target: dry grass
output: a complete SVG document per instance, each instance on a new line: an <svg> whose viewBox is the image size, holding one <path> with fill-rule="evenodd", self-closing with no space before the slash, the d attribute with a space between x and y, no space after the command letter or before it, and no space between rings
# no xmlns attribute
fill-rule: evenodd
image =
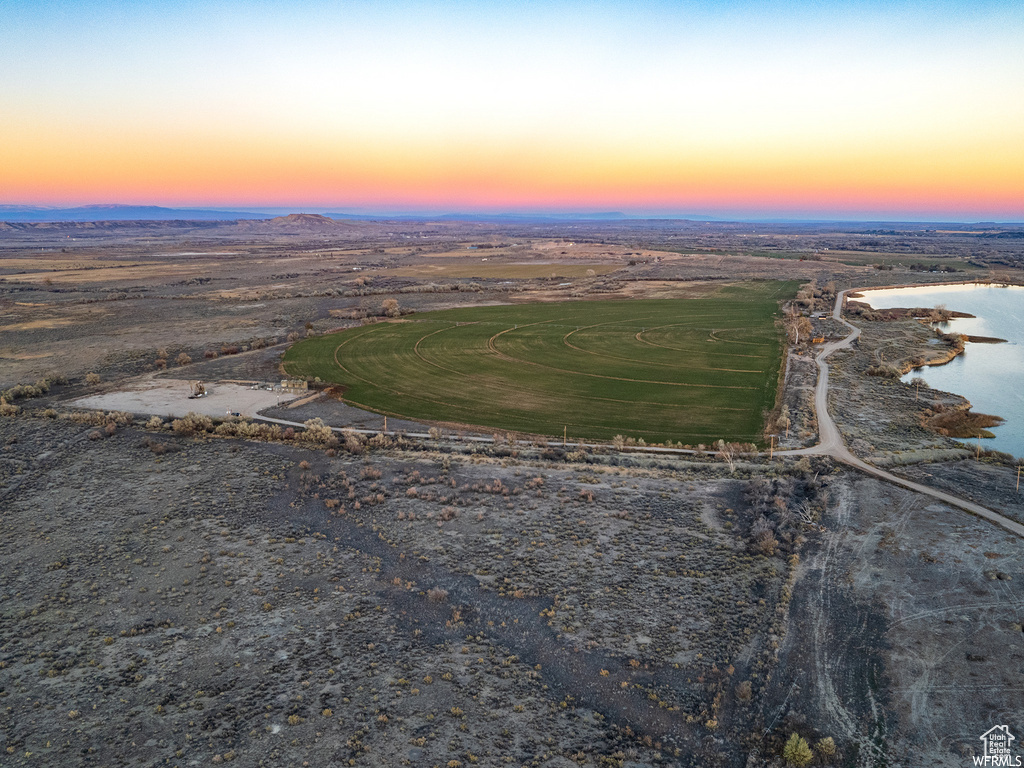
<svg viewBox="0 0 1024 768"><path fill-rule="evenodd" d="M972 412L968 410L953 410L933 414L927 410L922 418L922 426L941 435L958 438L994 437L993 433L986 428L1000 425L1004 420L998 416Z"/></svg>
<svg viewBox="0 0 1024 768"><path fill-rule="evenodd" d="M410 277L524 279L539 278L578 278L587 277L591 271L596 275L605 275L621 268L622 264L594 263L576 263L492 262L489 258L487 262L448 264L426 264L407 267L387 271L388 275Z"/></svg>

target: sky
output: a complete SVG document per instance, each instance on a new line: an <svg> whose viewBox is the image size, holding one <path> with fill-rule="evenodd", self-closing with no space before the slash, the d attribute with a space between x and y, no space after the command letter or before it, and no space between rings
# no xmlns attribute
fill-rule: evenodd
<svg viewBox="0 0 1024 768"><path fill-rule="evenodd" d="M1024 3L1013 1L879 2L873 0L782 2L441 1L211 0L0 0L0 204L73 205L111 203L217 207L282 207L386 211L619 211L630 213L767 217L1024 221Z"/></svg>

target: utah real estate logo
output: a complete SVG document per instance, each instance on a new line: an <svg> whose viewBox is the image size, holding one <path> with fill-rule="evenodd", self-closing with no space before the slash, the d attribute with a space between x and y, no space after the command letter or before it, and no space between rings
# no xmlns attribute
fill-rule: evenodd
<svg viewBox="0 0 1024 768"><path fill-rule="evenodd" d="M1011 744L1016 738L1009 730L1007 725L996 725L979 737L983 743L983 755L973 757L974 765L994 768L1001 766L1017 767L1022 765L1020 754L1014 757L1011 753Z"/></svg>

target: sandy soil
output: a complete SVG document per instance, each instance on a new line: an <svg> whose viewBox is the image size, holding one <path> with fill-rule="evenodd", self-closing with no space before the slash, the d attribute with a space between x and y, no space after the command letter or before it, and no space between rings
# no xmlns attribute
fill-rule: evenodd
<svg viewBox="0 0 1024 768"><path fill-rule="evenodd" d="M791 627L772 686L776 706L767 717L783 724L782 732L812 727L847 745L848 766L963 766L980 750L979 736L995 724L1018 721L1024 709L1024 691L1019 684L1019 667L1024 648L1021 626L1024 604L1016 585L1023 576L1024 541L987 523L917 495L870 479L851 476L851 482L837 489L837 504L824 520L828 534L805 553L791 611Z"/></svg>
<svg viewBox="0 0 1024 768"><path fill-rule="evenodd" d="M68 405L82 409L111 410L178 418L191 411L215 417L222 417L235 413L251 416L264 409L297 399L302 395L262 390L254 390L245 385L217 382L206 382L207 396L195 399L188 399L191 392L189 381L168 379L145 379L130 384L126 387L69 401Z"/></svg>
<svg viewBox="0 0 1024 768"><path fill-rule="evenodd" d="M757 714L732 689L769 664L786 564L783 557L750 557L739 525L745 481L733 478L687 485L685 475L412 453L328 456L296 446L215 439L188 440L127 427L104 437L67 419L0 418L0 497L6 512L0 523L0 607L0 746L9 765L202 765L234 759L240 765L396 765L661 766L741 766L741 742Z"/></svg>

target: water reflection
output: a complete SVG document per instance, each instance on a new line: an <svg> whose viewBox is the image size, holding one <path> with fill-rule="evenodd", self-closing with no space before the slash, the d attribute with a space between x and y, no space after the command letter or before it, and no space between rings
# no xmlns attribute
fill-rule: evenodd
<svg viewBox="0 0 1024 768"><path fill-rule="evenodd" d="M947 364L915 370L905 376L904 381L919 376L934 388L963 395L973 404L974 411L1002 416L1007 422L991 430L997 437L982 441L983 447L1003 451L1024 458L1024 287L984 285L949 285L864 291L862 300L876 309L903 307L934 307L940 304L951 310L973 314L974 318L957 318L941 325L946 332L1007 339L1007 344L969 343L964 353Z"/></svg>

